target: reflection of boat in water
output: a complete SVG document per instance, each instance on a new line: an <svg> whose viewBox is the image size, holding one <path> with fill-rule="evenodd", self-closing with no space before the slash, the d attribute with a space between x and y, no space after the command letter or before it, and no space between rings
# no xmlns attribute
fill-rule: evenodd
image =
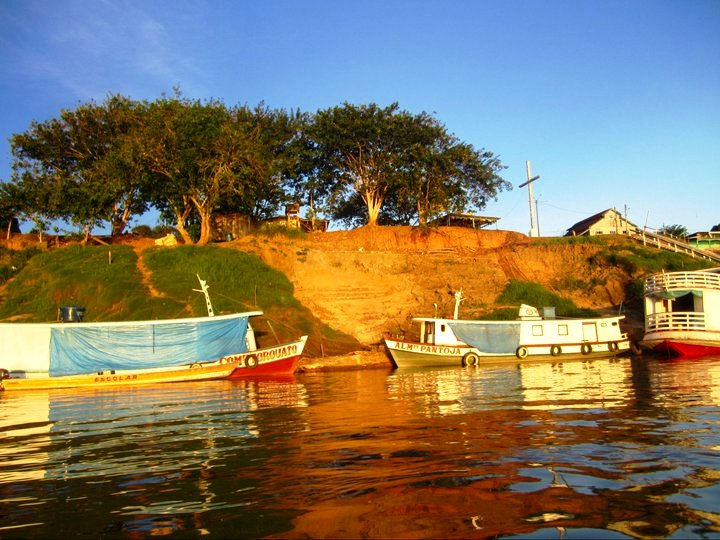
<svg viewBox="0 0 720 540"><path fill-rule="evenodd" d="M409 368L395 371L389 379L389 390L391 394L415 394L414 403L429 412L443 414L456 414L481 411L493 407L500 396L517 395L522 399L512 405L523 410L542 410L608 408L625 405L633 395L632 368L629 359L613 357L578 360L522 362L483 365L471 371L442 368ZM504 407L512 403L502 399Z"/></svg>
<svg viewBox="0 0 720 540"><path fill-rule="evenodd" d="M488 361L509 360L513 361L542 358L554 358L559 361L569 358L607 357L629 351L630 344L626 334L622 333L619 322L624 316L579 319L555 317L553 308L544 308L545 316L540 316L536 308L524 305L520 307L518 319L513 321L458 320L458 306L463 297L457 292L454 318L414 318L420 325L420 340L416 341L385 339L386 345L397 367L456 365L475 365Z"/></svg>
<svg viewBox="0 0 720 540"><path fill-rule="evenodd" d="M200 280L207 298L209 316L205 317L165 320L119 322L27 323L0 323L0 343L4 346L0 386L7 390L144 384L149 383L191 381L224 378L241 378L249 376L293 373L306 341L306 335L291 343L258 349L249 317L263 315L260 311L214 316L204 281Z"/></svg>
<svg viewBox="0 0 720 540"><path fill-rule="evenodd" d="M676 272L654 274L645 279L645 331L642 345L657 351L675 356L694 357L707 355L720 354L720 267L702 271Z"/></svg>
<svg viewBox="0 0 720 540"><path fill-rule="evenodd" d="M189 470L207 463L209 469L222 457L237 454L239 448L260 447L263 427L261 420L268 416L300 418L289 409L304 409L308 405L306 388L292 376L284 377L256 377L235 381L219 380L200 385L192 383L163 384L129 387L101 387L80 392L60 389L31 392L0 393L0 496L9 483L39 479L114 478L126 478L162 475L168 471Z"/></svg>
<svg viewBox="0 0 720 540"><path fill-rule="evenodd" d="M582 409L587 408L608 408L624 405L633 395L631 366L628 359L609 358L597 358L585 361L572 361L560 363L539 363L519 365L520 377L524 402L521 408L528 410Z"/></svg>

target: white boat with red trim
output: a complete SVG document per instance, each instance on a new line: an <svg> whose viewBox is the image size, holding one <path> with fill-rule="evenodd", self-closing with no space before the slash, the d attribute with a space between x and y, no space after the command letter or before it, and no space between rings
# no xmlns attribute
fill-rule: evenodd
<svg viewBox="0 0 720 540"><path fill-rule="evenodd" d="M711 355L720 355L720 267L700 271L657 273L646 278L644 282L644 300L645 314L644 335L641 345L657 352L671 356L690 358Z"/></svg>
<svg viewBox="0 0 720 540"><path fill-rule="evenodd" d="M630 348L629 336L621 331L620 322L625 316L590 318L563 318L554 316L554 308L544 308L542 317L535 307L524 305L520 307L518 319L513 321L457 320L459 302L462 298L456 294L455 315L451 318L414 318L413 322L419 323L419 341L386 338L385 342L396 367L407 367L453 365L473 366L484 362L519 361L547 358L564 359L614 356L627 352Z"/></svg>
<svg viewBox="0 0 720 540"><path fill-rule="evenodd" d="M295 341L259 349L249 319L263 314L257 311L215 316L208 296L206 282L199 280L207 300L208 316L183 319L113 322L0 323L0 343L4 352L0 361L0 390L107 386L113 384L130 385L148 383L188 381L227 378L233 379L264 375L288 375L294 372L307 340L305 335Z"/></svg>

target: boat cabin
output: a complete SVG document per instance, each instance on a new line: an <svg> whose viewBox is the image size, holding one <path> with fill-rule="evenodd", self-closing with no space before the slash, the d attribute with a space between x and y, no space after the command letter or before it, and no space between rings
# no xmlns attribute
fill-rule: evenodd
<svg viewBox="0 0 720 540"><path fill-rule="evenodd" d="M720 330L720 267L703 271L662 273L653 275L645 279L645 333L661 331L680 330L715 331Z"/></svg>

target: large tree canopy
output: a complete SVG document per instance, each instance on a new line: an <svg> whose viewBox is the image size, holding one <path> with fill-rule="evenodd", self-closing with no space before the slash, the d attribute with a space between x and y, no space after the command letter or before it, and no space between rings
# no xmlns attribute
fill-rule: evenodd
<svg viewBox="0 0 720 540"><path fill-rule="evenodd" d="M20 184L32 184L46 193L44 197L46 205L35 196L36 210L51 218L61 218L70 220L89 232L99 221L107 221L115 234L122 232L131 216L146 209L145 203L140 197L137 172L130 163L123 159L122 147L127 137L137 126L139 120L135 110L137 104L121 96L114 95L107 98L103 104L90 103L81 105L75 110L62 110L59 118L40 123L34 122L26 132L14 135L10 141L13 155L14 181Z"/></svg>
<svg viewBox="0 0 720 540"><path fill-rule="evenodd" d="M305 157L306 168L300 177L312 192L325 195L334 217L352 223L367 223L371 225L381 222L408 223L414 218L423 223L440 211L463 210L469 207L481 208L500 191L510 186L497 173L504 167L490 152L475 150L470 144L462 143L447 131L443 125L427 113L416 115L400 110L397 103L381 109L377 104L356 105L346 104L319 111L304 133L304 147L313 157ZM391 203L383 210L385 202Z"/></svg>
<svg viewBox="0 0 720 540"><path fill-rule="evenodd" d="M203 244L211 240L214 212L237 212L258 218L270 217L283 202L298 201L309 206L312 217L318 208L327 209L333 217L355 224L427 222L441 212L479 209L509 185L498 175L503 167L493 154L456 139L437 119L425 113L411 114L394 103L388 106L343 104L310 115L295 111L238 105L230 108L218 100L189 100L178 94L140 103L118 95L109 96L103 104L88 103L41 123L34 121L26 132L12 136L13 178L6 191L5 213L12 211L34 221L41 232L47 220L68 220L89 233L100 221L111 224L113 234L121 234L132 216L154 206L165 219L172 220L186 244L192 242L187 223L200 224L199 242Z"/></svg>

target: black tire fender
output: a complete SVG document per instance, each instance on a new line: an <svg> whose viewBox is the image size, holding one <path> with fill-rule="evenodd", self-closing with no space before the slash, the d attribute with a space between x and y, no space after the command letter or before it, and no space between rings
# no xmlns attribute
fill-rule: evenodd
<svg viewBox="0 0 720 540"><path fill-rule="evenodd" d="M468 352L463 356L462 361L462 365L465 366L475 366L477 365L479 361L479 357L476 353L472 352Z"/></svg>

